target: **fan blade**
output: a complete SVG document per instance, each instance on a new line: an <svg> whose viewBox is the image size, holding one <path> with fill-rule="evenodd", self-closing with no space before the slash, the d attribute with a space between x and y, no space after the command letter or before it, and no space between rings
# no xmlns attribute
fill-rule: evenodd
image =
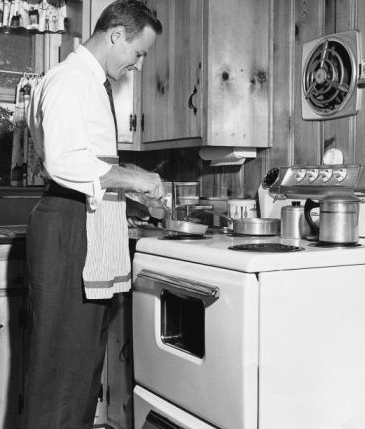
<svg viewBox="0 0 365 429"><path fill-rule="evenodd" d="M324 64L324 61L327 53L328 47L328 40L326 40L323 46L324 46L323 49L321 56L320 68L323 68Z"/></svg>
<svg viewBox="0 0 365 429"><path fill-rule="evenodd" d="M326 79L326 83L327 83L331 86L343 92L348 93L349 91L349 87L346 85L340 84L334 81L333 81Z"/></svg>
<svg viewBox="0 0 365 429"><path fill-rule="evenodd" d="M310 96L316 84L316 81L314 80L308 89L305 93L305 97L307 100Z"/></svg>

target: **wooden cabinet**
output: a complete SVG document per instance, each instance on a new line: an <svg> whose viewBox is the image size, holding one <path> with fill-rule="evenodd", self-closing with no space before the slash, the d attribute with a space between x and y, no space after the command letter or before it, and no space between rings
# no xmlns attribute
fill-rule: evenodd
<svg viewBox="0 0 365 429"><path fill-rule="evenodd" d="M27 290L24 286L24 261L21 259L11 259L7 260L0 260L0 375L0 425L1 429L16 429L20 428L20 416L22 408L24 381L24 369L26 361L26 345L27 295ZM10 245L2 245L0 249L0 257L2 258L6 252L10 251Z"/></svg>
<svg viewBox="0 0 365 429"><path fill-rule="evenodd" d="M157 37L156 42L150 50L144 62L142 73L142 96L141 109L143 117L142 143L144 149L154 148L153 142L172 140L171 147L183 146L189 144L188 139L194 139L190 144L199 145L202 134L203 102L204 89L203 64L203 2L199 0L175 0L167 2L162 0L146 0L147 4L155 13L163 25L163 33Z"/></svg>
<svg viewBox="0 0 365 429"><path fill-rule="evenodd" d="M216 146L269 147L269 5L263 0L221 0L217 2L206 0L145 0L163 24L163 34L158 37L155 45L151 48L145 61L142 73L142 101L141 105L144 127L142 131L142 150L206 145Z"/></svg>
<svg viewBox="0 0 365 429"><path fill-rule="evenodd" d="M270 58L269 41L269 18L270 8L265 0L221 0L217 2L206 0L142 0L152 9L163 25L163 33L157 37L144 62L142 73L128 71L121 81L112 83L118 123L119 150L149 150L198 146L231 146L264 148L269 146L269 114L270 102L269 65ZM82 4L82 41L86 40L90 35L101 12L112 0L84 0Z"/></svg>

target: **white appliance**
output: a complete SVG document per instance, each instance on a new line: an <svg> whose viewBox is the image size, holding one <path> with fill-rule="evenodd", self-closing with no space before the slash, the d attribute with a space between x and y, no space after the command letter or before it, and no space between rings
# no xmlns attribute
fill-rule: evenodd
<svg viewBox="0 0 365 429"><path fill-rule="evenodd" d="M319 247L308 241L282 239L278 237L254 238L216 234L201 240L166 240L147 238L138 241L134 264L133 323L135 371L135 429L155 428L284 429L363 429L365 425L365 286L365 240L356 246L339 248ZM150 423L146 418L152 411L163 416L166 425ZM231 246L248 244L257 248L250 251L230 250ZM277 252L258 251L263 244L276 247Z"/></svg>
<svg viewBox="0 0 365 429"><path fill-rule="evenodd" d="M307 120L320 120L331 119L354 115L358 112L361 105L361 90L359 90L363 82L363 59L361 55L360 33L355 30L323 36L304 43L302 51L302 85L301 89L302 101L302 119Z"/></svg>
<svg viewBox="0 0 365 429"><path fill-rule="evenodd" d="M134 262L133 322L135 377L135 429L196 429L202 427L226 429L364 429L365 425L365 239L354 245L333 246L313 241L284 239L277 236L263 237L212 234L201 239L145 238L138 242ZM358 165L280 167L269 191L288 198L316 198L335 193L347 193L365 196L365 167Z"/></svg>

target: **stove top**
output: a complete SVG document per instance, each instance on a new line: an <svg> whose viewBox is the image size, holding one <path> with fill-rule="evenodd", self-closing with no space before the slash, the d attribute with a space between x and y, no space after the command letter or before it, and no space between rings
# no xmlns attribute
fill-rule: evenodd
<svg viewBox="0 0 365 429"><path fill-rule="evenodd" d="M243 237L233 237L226 234L213 234L210 239L198 240L160 240L156 238L142 238L137 243L136 252L144 253L186 261L244 272L256 272L276 271L280 270L353 265L365 265L365 239L361 238L358 245L338 247L328 246L317 246L312 242L305 240L284 239L278 236L264 237L247 236ZM244 247L245 251L232 250L233 246ZM271 251L275 249L294 249L294 251Z"/></svg>

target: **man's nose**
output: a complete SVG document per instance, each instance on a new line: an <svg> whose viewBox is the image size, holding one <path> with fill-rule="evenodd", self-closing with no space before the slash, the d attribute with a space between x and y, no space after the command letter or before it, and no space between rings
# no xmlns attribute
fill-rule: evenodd
<svg viewBox="0 0 365 429"><path fill-rule="evenodd" d="M140 58L139 57L137 61L134 66L134 67L137 71L141 71L142 70L143 60L144 62L144 58L142 55Z"/></svg>

